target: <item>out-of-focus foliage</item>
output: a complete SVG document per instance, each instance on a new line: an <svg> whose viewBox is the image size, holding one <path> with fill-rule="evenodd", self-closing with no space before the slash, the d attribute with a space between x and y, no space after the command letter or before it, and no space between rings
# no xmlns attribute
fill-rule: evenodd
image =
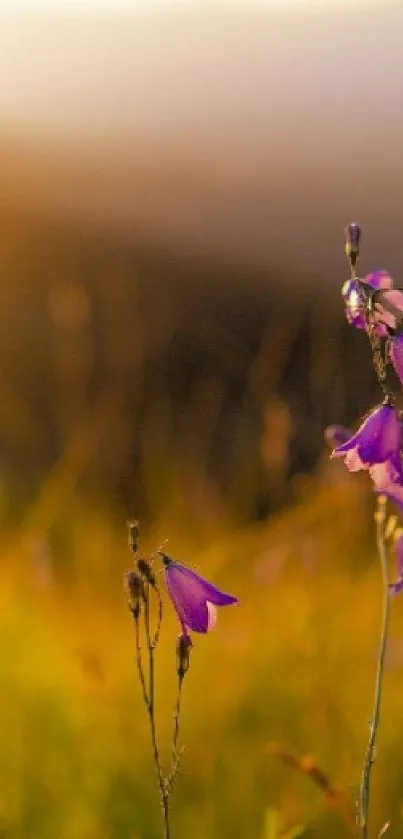
<svg viewBox="0 0 403 839"><path fill-rule="evenodd" d="M371 520L363 484L357 479L329 488L316 483L296 507L279 515L270 523L209 541L185 533L171 542L170 551L240 596L241 606L221 613L217 631L206 637L195 637L191 667L185 683L182 734L186 749L174 799L174 835L178 837L267 837L269 811L281 813L281 836L303 824L306 837L350 835L340 812L327 806L326 798L307 774L297 772L273 755L272 741L297 758L308 753L336 787L354 801L368 729L380 614L380 583L375 553L370 541ZM58 533L41 542L16 536L3 546L0 635L1 676L0 713L2 744L1 779L1 835L18 838L61 836L67 839L128 839L159 836L159 814L145 718L134 664L133 629L121 586L122 571L130 565L124 527L98 510L78 508L62 522ZM392 818L391 838L401 835L401 789L403 732L401 712L403 606L395 600L378 757L374 772L373 822L381 826L382 818ZM174 696L176 619L167 606L158 663L158 717L165 753L169 746ZM151 548L155 535L151 530L144 539L144 549ZM64 567L59 562L60 548L67 558Z"/></svg>
<svg viewBox="0 0 403 839"><path fill-rule="evenodd" d="M371 500L363 476L346 476L342 465L321 457L323 427L329 422L348 422L369 405L372 383L369 357L349 352L351 336L330 314L327 300L276 297L276 287L238 286L233 275L204 274L200 267L190 277L153 256L135 257L116 240L86 242L9 216L0 245L0 521L2 546L0 569L0 837L10 839L158 839L161 826L145 715L134 665L133 629L122 588L122 574L132 561L126 545L125 517L140 516L145 552L169 538L169 553L239 597L240 607L224 611L212 636L195 638L190 670L186 678L181 733L186 749L173 801L174 839L266 839L276 829L279 839L297 835L337 839L349 833L343 808L334 806L305 769L316 765L351 803L357 790L370 717L380 615L380 582L372 536ZM377 764L374 770L373 825L392 819L390 839L401 836L403 601L395 600ZM159 653L157 717L165 756L169 747L175 682L176 620L168 606ZM273 741L304 770L297 771L273 754Z"/></svg>

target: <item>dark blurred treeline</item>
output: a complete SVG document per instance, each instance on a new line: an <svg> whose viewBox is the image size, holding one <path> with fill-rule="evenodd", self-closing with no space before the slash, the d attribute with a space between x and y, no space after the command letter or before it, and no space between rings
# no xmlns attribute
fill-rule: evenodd
<svg viewBox="0 0 403 839"><path fill-rule="evenodd" d="M353 423L377 397L365 336L352 331L344 322L339 292L326 286L326 274L306 283L302 269L291 277L240 272L237 266L160 251L139 241L128 242L112 231L81 229L6 207L1 213L0 356L0 444L5 514L16 520L46 480L55 505L69 503L80 493L101 495L130 515L134 511L149 520L180 496L182 510L212 517L229 514L245 520L263 517L294 497L294 475L313 472L323 449L323 429L331 422Z"/></svg>

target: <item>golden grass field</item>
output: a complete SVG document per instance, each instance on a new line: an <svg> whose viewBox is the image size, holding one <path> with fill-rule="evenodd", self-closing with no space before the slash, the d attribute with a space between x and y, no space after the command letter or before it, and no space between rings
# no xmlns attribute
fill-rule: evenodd
<svg viewBox="0 0 403 839"><path fill-rule="evenodd" d="M195 636L190 669L185 681L181 739L186 748L172 804L173 835L179 839L322 837L349 837L370 718L380 619L381 595L380 578L372 535L371 498L365 479L343 476L339 480L312 479L300 488L300 501L266 523L238 531L233 522L203 537L201 529L182 527L168 514L144 535L144 551L151 550L164 538L169 538L168 552L240 598L240 606L219 611L217 630L207 636ZM157 839L162 833L145 715L134 663L133 629L122 586L122 576L133 560L127 548L125 522L101 508L73 507L46 541L31 531L12 533L4 540L0 590L1 719L0 836L20 839ZM403 600L395 598L377 759L373 773L371 820L374 838L388 817L392 820L390 839L403 835L403 724ZM168 756L175 685L175 642L178 629L171 605L167 603L157 667L157 715L163 753ZM325 773L335 794L323 792L305 770L313 765ZM278 756L279 751L297 762L294 768Z"/></svg>
<svg viewBox="0 0 403 839"><path fill-rule="evenodd" d="M366 475L348 475L343 465L317 456L326 422L348 421L374 405L372 371L366 344L340 323L327 320L330 297L310 301L306 330L299 305L274 310L251 295L250 311L262 310L261 325L243 311L242 295L231 310L231 284L221 308L185 283L177 290L158 276L151 288L146 266L137 273L133 256L96 243L84 247L80 239L59 239L19 221L4 227L0 297L0 662L0 839L161 839L162 828L146 718L135 666L133 627L122 579L133 560L127 546L126 516L142 518L142 549L147 554L168 538L167 552L240 599L240 606L220 610L216 631L195 637L190 669L184 684L181 742L186 748L172 802L172 839L340 839L350 836L371 714L381 615L381 581L374 541L373 500ZM377 756L372 779L370 839L377 839L385 820L392 819L387 839L402 839L403 827L403 595L394 601ZM171 604L167 602L157 666L157 717L164 760L169 758L176 681L175 648L178 626ZM259 510L259 499L269 489L269 515ZM293 443L305 456L289 465ZM225 283L216 278L210 285L224 295Z"/></svg>

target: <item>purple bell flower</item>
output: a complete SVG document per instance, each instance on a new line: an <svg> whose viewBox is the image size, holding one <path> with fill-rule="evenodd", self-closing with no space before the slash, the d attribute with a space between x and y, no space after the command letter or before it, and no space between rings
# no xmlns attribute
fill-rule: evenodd
<svg viewBox="0 0 403 839"><path fill-rule="evenodd" d="M354 278L345 282L342 287L342 294L344 301L346 318L350 325L363 330L367 329L367 323L365 313L365 284L375 291L386 290L391 290L393 286L393 280L390 274L386 271L382 269L371 272L362 279ZM387 336L387 330L384 323L378 322L376 325L376 331L381 336Z"/></svg>
<svg viewBox="0 0 403 839"><path fill-rule="evenodd" d="M344 457L346 466L350 471L367 470L378 465L387 464L389 479L398 484L403 484L403 471L401 455L402 435L402 427L395 408L387 402L372 411L370 415L366 418L358 430L347 442L343 443L333 450L331 457ZM382 480L386 479L382 472ZM372 477L376 474L373 470Z"/></svg>
<svg viewBox="0 0 403 839"><path fill-rule="evenodd" d="M356 278L346 281L343 285L341 291L345 306L345 313L348 323L356 328L364 330L366 329L365 307L365 302L361 288L360 282Z"/></svg>
<svg viewBox="0 0 403 839"><path fill-rule="evenodd" d="M384 495L403 510L403 486L395 469L390 462L385 462L381 464L376 464L369 468L369 473L374 485L375 493Z"/></svg>
<svg viewBox="0 0 403 839"><path fill-rule="evenodd" d="M187 567L171 559L162 552L160 553L164 566L166 587L185 633L191 631L205 633L214 628L216 621L216 607L230 605L238 602L236 598L220 590Z"/></svg>
<svg viewBox="0 0 403 839"><path fill-rule="evenodd" d="M393 286L393 279L389 273L389 272L383 269L378 269L366 275L363 281L365 283L375 290L390 290Z"/></svg>
<svg viewBox="0 0 403 839"><path fill-rule="evenodd" d="M346 427L339 425L330 425L325 429L324 436L325 441L328 446L332 449L348 441L351 437L351 433Z"/></svg>

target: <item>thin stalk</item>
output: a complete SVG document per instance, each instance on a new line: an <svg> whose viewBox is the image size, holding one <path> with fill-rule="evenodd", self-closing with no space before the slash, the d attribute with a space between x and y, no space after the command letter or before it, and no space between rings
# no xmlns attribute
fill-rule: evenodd
<svg viewBox="0 0 403 839"><path fill-rule="evenodd" d="M181 753L178 749L178 745L180 725L181 702L182 696L183 675L178 675L178 690L175 708L173 717L174 723L172 745L171 770L168 780L168 790L171 791L179 768Z"/></svg>
<svg viewBox="0 0 403 839"><path fill-rule="evenodd" d="M160 795L160 800L164 824L164 839L170 839L169 808L169 794L163 772L162 767L156 730L155 711L155 684L154 655L155 637L151 638L150 620L149 584L146 588L144 606L144 616L145 630L148 653L148 672L149 682L148 693L149 701L147 707L149 719L154 762Z"/></svg>
<svg viewBox="0 0 403 839"><path fill-rule="evenodd" d="M368 833L368 816L370 793L370 781L372 766L375 760L376 752L376 743L380 717L383 679L388 637L391 591L388 574L387 556L384 527L385 517L385 508L382 498L378 503L378 508L375 515L376 527L376 539L381 568L383 589L383 609L380 644L375 684L373 712L370 727L370 734L365 756L360 788L359 809L359 819L360 839L367 839Z"/></svg>
<svg viewBox="0 0 403 839"><path fill-rule="evenodd" d="M159 641L161 629L163 614L163 604L160 591L156 587L156 591L158 602L158 608L157 623L154 635L152 641L152 648L155 649Z"/></svg>
<svg viewBox="0 0 403 839"><path fill-rule="evenodd" d="M142 660L142 654L140 638L140 632L139 617L135 615L134 623L135 621L135 635L136 657L136 662L142 691L143 699L145 706L149 712L149 707L150 701L147 690L146 682Z"/></svg>

